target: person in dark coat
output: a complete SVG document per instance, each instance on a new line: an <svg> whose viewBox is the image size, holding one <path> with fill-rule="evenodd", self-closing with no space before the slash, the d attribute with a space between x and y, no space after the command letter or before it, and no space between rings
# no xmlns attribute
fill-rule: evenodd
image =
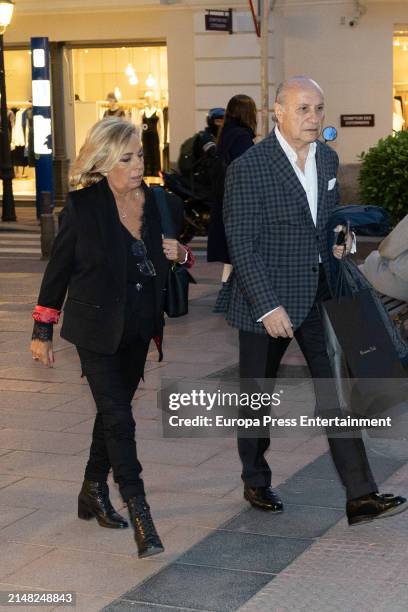
<svg viewBox="0 0 408 612"><path fill-rule="evenodd" d="M217 153L224 162L226 167L245 152L253 145L256 134L257 123L256 106L254 100L246 95L240 94L232 97L228 103L224 118L224 122L218 138ZM223 190L222 186L218 190L211 212L208 234L207 257L207 262L221 262L228 265L224 266L223 281L227 280L231 270L230 261L225 234L223 219Z"/></svg>
<svg viewBox="0 0 408 612"><path fill-rule="evenodd" d="M93 126L71 170L71 185L83 188L72 191L60 218L61 224L42 282L38 302L33 314L35 320L31 346L32 358L51 368L54 362L52 339L53 324L57 323L66 297L61 336L77 347L83 374L87 378L97 409L90 451L83 484L78 499L78 517L87 520L95 517L100 525L109 528L125 528L129 524L114 509L109 498L107 479L111 467L123 499L127 504L140 558L150 556L164 551L151 516L141 476L142 467L137 455L131 400L143 375L150 340L154 338L160 347L163 328L163 298L170 262L188 263L191 253L176 240L164 238L159 214L153 193L143 181L144 167L143 152L137 128L131 123L117 117L104 119ZM175 226L181 226L182 212L175 219ZM176 209L169 198L169 209Z"/></svg>
<svg viewBox="0 0 408 612"><path fill-rule="evenodd" d="M244 388L260 390L264 379L270 379L273 387L282 358L294 336L309 366L315 390L317 415L327 418L328 442L332 457L347 494L346 512L349 524L353 525L392 515L408 509L408 502L405 497L379 493L369 465L361 433L356 429L349 434L331 425L343 415L338 401L319 308L319 302L330 299L329 262L331 256L340 259L352 250L352 237L348 237L344 246L335 245L330 252L326 237L328 220L339 199L336 177L339 163L337 153L318 140L324 119L324 93L316 81L304 76L295 76L278 86L274 108L276 126L270 135L231 164L227 172L225 185L224 218L229 250L234 268L227 321L239 331L239 372ZM270 445L270 430L263 430L260 437L238 437L238 449L242 465L245 498L252 506L274 512L282 512L283 505L278 494L271 487L271 471L265 455Z"/></svg>

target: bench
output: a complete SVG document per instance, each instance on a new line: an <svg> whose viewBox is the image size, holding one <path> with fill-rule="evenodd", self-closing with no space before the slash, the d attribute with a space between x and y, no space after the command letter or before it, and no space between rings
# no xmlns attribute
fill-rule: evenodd
<svg viewBox="0 0 408 612"><path fill-rule="evenodd" d="M397 299L386 295L380 294L380 298L388 313L390 317L394 322L400 329L404 336L406 336L408 331L407 325L408 323L408 303L402 300Z"/></svg>

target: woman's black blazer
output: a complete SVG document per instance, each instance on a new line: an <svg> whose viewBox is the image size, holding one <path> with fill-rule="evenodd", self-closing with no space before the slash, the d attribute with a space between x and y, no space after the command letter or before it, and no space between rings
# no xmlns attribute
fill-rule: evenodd
<svg viewBox="0 0 408 612"><path fill-rule="evenodd" d="M38 300L40 306L61 310L66 296L61 337L74 344L102 354L113 354L117 350L122 336L124 325L127 283L126 278L126 252L115 200L106 178L94 185L70 193L67 204L60 215L60 229L53 246L51 257L44 275ZM154 317L157 335L161 335L163 327L163 313L162 308L169 263L163 254L161 221L152 191L144 184L145 199L146 249L156 271L154 279L155 293L155 308ZM183 206L180 199L170 194L166 194L172 214L175 228L181 229L183 214Z"/></svg>

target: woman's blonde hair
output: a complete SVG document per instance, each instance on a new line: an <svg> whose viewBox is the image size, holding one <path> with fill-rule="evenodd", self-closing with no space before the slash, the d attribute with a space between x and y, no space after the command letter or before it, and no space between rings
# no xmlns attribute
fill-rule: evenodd
<svg viewBox="0 0 408 612"><path fill-rule="evenodd" d="M80 186L85 187L89 186L98 182L114 168L124 153L127 145L130 139L134 134L140 140L140 134L138 128L132 123L117 117L112 117L98 121L89 131L76 159L73 163L70 170L69 182L72 187Z"/></svg>

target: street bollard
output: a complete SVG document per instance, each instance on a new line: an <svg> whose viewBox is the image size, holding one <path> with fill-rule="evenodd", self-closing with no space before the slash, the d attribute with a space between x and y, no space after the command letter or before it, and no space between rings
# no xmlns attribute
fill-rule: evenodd
<svg viewBox="0 0 408 612"><path fill-rule="evenodd" d="M55 231L54 216L52 212L51 192L41 192L41 212L40 216L41 236L41 251L42 255L41 259L45 260L49 259L55 235Z"/></svg>

